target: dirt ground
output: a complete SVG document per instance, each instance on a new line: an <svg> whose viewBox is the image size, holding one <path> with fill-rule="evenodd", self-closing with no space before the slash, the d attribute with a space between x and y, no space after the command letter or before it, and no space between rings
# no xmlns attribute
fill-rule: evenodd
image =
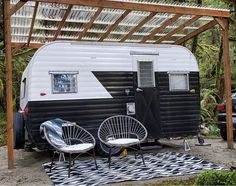
<svg viewBox="0 0 236 186"><path fill-rule="evenodd" d="M7 150L6 146L2 146L4 147L0 147L0 185L52 185L51 181L42 168L42 163L50 161L50 154L43 152L27 152L23 150L15 150L15 169L11 170L7 170ZM236 166L236 150L227 149L227 143L221 139L205 139L205 143L210 143L212 146L195 146L198 142L196 138L188 140L191 150L184 153L187 153L211 162L227 167ZM184 152L183 143L183 139L173 139L169 140L165 139L159 141L164 145L163 149L155 150L155 152L164 152L168 151L179 152ZM121 184L113 184L116 185L126 185L124 184L133 185L147 185L159 182L166 178L158 178L149 180L134 182L125 182ZM180 177L177 179L187 179L184 177ZM236 143L234 143L235 148L236 147ZM148 153L148 151L144 153Z"/></svg>

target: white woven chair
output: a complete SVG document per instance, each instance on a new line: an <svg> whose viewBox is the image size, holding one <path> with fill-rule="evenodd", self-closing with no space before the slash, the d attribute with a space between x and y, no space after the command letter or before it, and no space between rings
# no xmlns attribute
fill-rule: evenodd
<svg viewBox="0 0 236 186"><path fill-rule="evenodd" d="M143 124L134 118L129 116L123 115L116 115L118 116L113 116L108 118L103 121L98 130L98 137L101 142L105 144L110 148L109 151L109 157L108 161L109 163L109 167L110 169L111 159L111 148L114 147L123 147L127 148L128 147L132 147L136 145L138 148L134 148L139 151L141 155L144 166L145 164L142 151L140 144L141 143L146 139L147 135L147 131ZM136 159L136 155L135 153L135 157Z"/></svg>
<svg viewBox="0 0 236 186"><path fill-rule="evenodd" d="M93 150L93 156L95 164L96 169L97 165L95 156L94 147L96 142L93 136L87 131L74 123L66 121L59 119L53 119L55 120L50 120L45 122L41 124L40 128L43 132L43 136L42 137L46 139L51 146L55 149L52 159L50 169L50 173L52 168L55 153L59 153L59 154L64 156L64 152L69 154L69 162L68 177L70 177L71 167L71 161L74 163L75 158L71 159L71 155L73 154L77 154L88 153L89 150Z"/></svg>

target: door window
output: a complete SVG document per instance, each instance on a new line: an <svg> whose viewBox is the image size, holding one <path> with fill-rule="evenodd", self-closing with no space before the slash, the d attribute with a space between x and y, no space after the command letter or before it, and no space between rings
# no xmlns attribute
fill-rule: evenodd
<svg viewBox="0 0 236 186"><path fill-rule="evenodd" d="M155 85L154 76L153 61L138 61L138 86L141 87L154 87Z"/></svg>

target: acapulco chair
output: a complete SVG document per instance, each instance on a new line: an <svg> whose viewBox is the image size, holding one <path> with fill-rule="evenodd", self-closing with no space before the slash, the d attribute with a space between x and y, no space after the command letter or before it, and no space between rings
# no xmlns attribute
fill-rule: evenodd
<svg viewBox="0 0 236 186"><path fill-rule="evenodd" d="M97 166L94 148L96 142L94 138L88 131L72 122L66 121L59 119L53 119L55 120L50 120L45 122L41 124L40 128L44 135L43 138L45 138L48 142L55 150L52 159L50 169L50 173L51 171L55 154L59 152L60 155L65 153L69 154L69 160L68 177L70 177L71 167L71 163L77 158L71 159L72 154L78 154L76 157L81 154L86 153L91 154L87 152L93 149L93 154L92 154L94 159L96 170Z"/></svg>
<svg viewBox="0 0 236 186"><path fill-rule="evenodd" d="M142 158L143 163L145 166L145 162L143 156L142 150L140 144L146 139L147 135L147 131L143 124L134 118L130 116L122 115L116 115L118 116L113 116L106 119L102 122L98 130L98 137L101 142L105 144L109 147L109 156L108 160L109 164L109 168L110 168L111 162L111 148L114 147L125 147L127 148L133 146L137 146L137 148L133 148L133 149L139 150L140 153ZM136 154L135 157L136 159Z"/></svg>

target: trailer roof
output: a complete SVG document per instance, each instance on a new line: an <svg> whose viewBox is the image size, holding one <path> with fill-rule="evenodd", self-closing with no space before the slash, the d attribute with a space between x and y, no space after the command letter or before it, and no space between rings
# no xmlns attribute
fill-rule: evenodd
<svg viewBox="0 0 236 186"><path fill-rule="evenodd" d="M169 44L181 44L218 23L216 19L229 17L230 11L226 9L192 5L185 3L178 3L170 4L163 1L145 0L92 0L35 0L29 1L11 0L11 7L9 14L11 17L11 38L12 46L18 48L26 47L37 48L46 43L56 40L94 41L105 42L121 42L144 43L151 43L158 44L162 43Z"/></svg>

